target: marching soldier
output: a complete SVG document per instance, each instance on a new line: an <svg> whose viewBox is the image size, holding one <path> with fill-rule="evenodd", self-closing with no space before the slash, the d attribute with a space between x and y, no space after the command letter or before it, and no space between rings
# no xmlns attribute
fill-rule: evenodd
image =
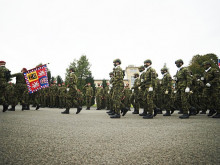
<svg viewBox="0 0 220 165"><path fill-rule="evenodd" d="M134 108L134 112L131 114L139 114L139 110L140 106L138 97L139 95L139 89L140 83L139 74L137 73L135 73L134 76L135 79L133 87L131 88L133 91L133 92L130 98L131 104L132 104Z"/></svg>
<svg viewBox="0 0 220 165"><path fill-rule="evenodd" d="M183 63L184 64L182 59L178 59L180 60L176 60L175 63L178 69L176 75L176 81L177 97L178 105L180 105L180 111L182 111L183 115L179 116L179 118L184 119L190 118L189 117L189 110L190 106L189 101L190 88L192 83L192 79L189 70L185 67L183 67Z"/></svg>
<svg viewBox="0 0 220 165"><path fill-rule="evenodd" d="M146 69L145 73L144 71L144 76L142 80L145 87L144 96L145 101L144 104L144 108L146 116L143 116L143 119L152 119L154 115L155 116L156 116L156 112L155 111L153 116L153 111L155 107L154 100L154 95L155 83L157 76L156 70L151 67L152 63L153 62L149 59L148 59L144 61L144 66Z"/></svg>
<svg viewBox="0 0 220 165"><path fill-rule="evenodd" d="M0 61L0 104L3 105L3 112L7 111L8 107L5 96L6 89L7 83L10 79L10 72L5 66L6 62L4 61Z"/></svg>
<svg viewBox="0 0 220 165"><path fill-rule="evenodd" d="M170 74L169 73L167 68L165 67L161 69L161 73L163 76L161 84L162 90L162 109L165 109L166 111L166 113L162 116L171 116L170 109L170 104L171 98L170 100L172 88L172 79Z"/></svg>
<svg viewBox="0 0 220 165"><path fill-rule="evenodd" d="M120 118L121 101L122 97L123 94L122 94L124 87L124 83L123 81L124 75L123 71L120 66L121 64L121 60L119 59L115 59L113 62L113 63L115 67L114 72L113 70L113 75L114 79L112 83L113 87L113 94L112 96L113 100L113 104L115 112L116 113L109 118ZM126 113L126 111L124 111L123 114L124 116Z"/></svg>
<svg viewBox="0 0 220 165"><path fill-rule="evenodd" d="M75 69L74 68L70 68L69 71L69 80L67 81L68 89L67 87L66 102L66 106L65 104L66 110L60 113L65 114L69 114L69 111L73 104L76 108L77 106L77 110L76 114L81 113L79 112L83 109L82 108L79 104L77 97L77 86L76 86L78 78L77 77L74 73Z"/></svg>
<svg viewBox="0 0 220 165"><path fill-rule="evenodd" d="M205 86L203 91L203 95L206 96L206 104L208 109L210 110L208 116L212 116L214 118L220 118L220 95L220 75L219 70L211 67L211 63L207 61L206 60L203 64L204 70L205 68L204 76L202 79L204 82Z"/></svg>
<svg viewBox="0 0 220 165"><path fill-rule="evenodd" d="M27 97L29 97L28 90L24 76L24 73L28 71L27 70L26 68L23 68L20 73L16 73L11 75L11 77L16 77L16 85L15 87L17 100L22 104L22 110L30 110L30 106L29 103L26 103L25 100L27 101L28 100Z"/></svg>
<svg viewBox="0 0 220 165"><path fill-rule="evenodd" d="M87 106L86 110L90 110L92 100L93 94L93 88L91 87L91 83L89 83L85 86L86 90L85 94L86 98L86 106Z"/></svg>
<svg viewBox="0 0 220 165"><path fill-rule="evenodd" d="M104 91L103 92L103 88L98 82L98 85L96 89L96 99L97 109L95 110L101 110L102 102Z"/></svg>

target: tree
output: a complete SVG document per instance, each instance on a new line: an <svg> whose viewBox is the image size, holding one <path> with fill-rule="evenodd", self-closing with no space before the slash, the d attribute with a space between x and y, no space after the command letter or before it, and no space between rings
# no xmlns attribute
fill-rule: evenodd
<svg viewBox="0 0 220 165"><path fill-rule="evenodd" d="M60 75L59 74L56 78L57 82L57 86L58 84L62 85L63 81Z"/></svg>
<svg viewBox="0 0 220 165"><path fill-rule="evenodd" d="M66 81L70 80L69 79L69 70L70 68L74 68L75 69L75 73L78 78L78 82L77 85L78 89L82 90L86 83L86 78L88 77L92 77L92 75L90 69L91 66L86 56L87 55L82 55L79 60L74 59L74 60L66 70Z"/></svg>
<svg viewBox="0 0 220 165"><path fill-rule="evenodd" d="M210 62L212 67L214 68L218 68L218 59L217 55L213 54L214 53L211 53L203 55L196 54L198 55L193 56L192 61L191 59L189 67L190 71L194 74L197 74L202 75L204 71L204 68L202 67L202 63L206 61L209 61Z"/></svg>

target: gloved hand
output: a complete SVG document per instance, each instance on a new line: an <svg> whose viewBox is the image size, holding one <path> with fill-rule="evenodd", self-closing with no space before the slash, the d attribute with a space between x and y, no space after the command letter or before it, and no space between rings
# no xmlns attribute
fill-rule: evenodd
<svg viewBox="0 0 220 165"><path fill-rule="evenodd" d="M67 92L69 92L69 88L66 88Z"/></svg>
<svg viewBox="0 0 220 165"><path fill-rule="evenodd" d="M141 79L141 82L144 82L144 79Z"/></svg>
<svg viewBox="0 0 220 165"><path fill-rule="evenodd" d="M204 77L201 77L202 82L204 79Z"/></svg>
<svg viewBox="0 0 220 165"><path fill-rule="evenodd" d="M206 84L207 87L211 87L211 84L209 83Z"/></svg>
<svg viewBox="0 0 220 165"><path fill-rule="evenodd" d="M168 94L169 93L167 89L165 92L165 94Z"/></svg>
<svg viewBox="0 0 220 165"><path fill-rule="evenodd" d="M190 92L190 88L188 87L186 87L185 91L186 93Z"/></svg>
<svg viewBox="0 0 220 165"><path fill-rule="evenodd" d="M176 93L176 90L173 92Z"/></svg>
<svg viewBox="0 0 220 165"><path fill-rule="evenodd" d="M153 87L149 87L149 92L152 92L153 91Z"/></svg>

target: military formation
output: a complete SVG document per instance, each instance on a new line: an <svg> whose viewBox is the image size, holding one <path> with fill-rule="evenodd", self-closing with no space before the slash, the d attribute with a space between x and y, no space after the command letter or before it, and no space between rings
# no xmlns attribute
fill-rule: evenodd
<svg viewBox="0 0 220 165"><path fill-rule="evenodd" d="M68 78L65 83L56 85L56 82L52 82L48 88L44 88L29 95L23 72L27 72L27 68L23 68L20 73L11 74L9 69L6 68L6 62L0 60L0 104L3 105L3 112L8 111L15 111L15 107L20 103L22 106L21 110L30 110L31 103L35 107L35 110L46 107L53 108L65 108L62 114L70 114L70 108L77 108L76 114L80 113L83 105L86 105L86 110L90 110L93 98L95 97L97 110L105 109L109 110L107 113L112 119L117 118L121 118L121 116L125 116L133 105L134 110L131 114L137 114L144 119L152 119L158 114L164 113L163 116L171 116L176 109L180 115L179 119L188 119L191 115L202 114L206 114L208 111L208 116L215 118L220 118L220 76L219 69L212 68L210 63L207 61L203 62L203 66L205 70L204 75L193 75L188 68L183 66L184 62L180 59L175 61L177 69L176 75L172 78L166 66L161 69L162 79L158 79L158 74L152 66L152 61L149 59L145 60L143 66L138 67L139 73L135 73L134 76L135 80L133 85L130 89L129 84L124 84L123 80L125 75L124 70L120 67L121 63L121 59L115 59L113 62L114 67L112 72L109 73L110 80L104 88L101 84L97 84L95 91L89 82L87 83L81 92L77 87L77 83L78 79L74 72L75 72L75 68L70 68ZM16 83L14 84L9 81L14 77L16 78ZM142 113L139 109L143 109Z"/></svg>

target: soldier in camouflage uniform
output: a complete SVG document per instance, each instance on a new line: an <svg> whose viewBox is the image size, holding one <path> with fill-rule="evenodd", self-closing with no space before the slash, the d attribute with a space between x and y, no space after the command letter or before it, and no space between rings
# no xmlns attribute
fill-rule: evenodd
<svg viewBox="0 0 220 165"><path fill-rule="evenodd" d="M206 101L207 109L209 109L210 110L208 116L212 116L214 118L220 118L220 74L219 69L216 69L211 67L211 63L207 61L206 60L203 64L205 71L202 79L205 85L204 89L203 90L203 95L206 96Z"/></svg>
<svg viewBox="0 0 220 165"><path fill-rule="evenodd" d="M162 96L163 98L162 89L161 79L157 78L155 82L155 88L154 97L155 107L156 105L155 109L157 112L157 114L162 114ZM158 75L157 76L158 78Z"/></svg>
<svg viewBox="0 0 220 165"><path fill-rule="evenodd" d="M131 105L130 100L130 99L132 92L129 87L129 86L128 82L124 88L124 99L123 100L124 106L130 110Z"/></svg>
<svg viewBox="0 0 220 165"><path fill-rule="evenodd" d="M143 79L141 79L142 82L145 87L144 96L144 113L147 115L143 116L143 119L151 119L154 117L152 116L156 116L157 113L155 111L153 115L153 111L155 108L154 98L154 94L155 84L157 76L156 70L151 67L152 63L153 62L149 59L148 59L144 61L144 65L146 69L144 73Z"/></svg>
<svg viewBox="0 0 220 165"><path fill-rule="evenodd" d="M8 108L8 111L15 111L15 107L17 104L17 98L14 96L16 95L15 90L15 85L12 83L10 81L6 88L6 99L7 105L11 105L12 106L9 110Z"/></svg>
<svg viewBox="0 0 220 165"><path fill-rule="evenodd" d="M88 83L85 87L86 93L85 91L86 101L86 106L87 106L86 110L90 110L91 105L92 101L92 98L94 93L93 92L93 88L91 87L91 83Z"/></svg>
<svg viewBox="0 0 220 165"><path fill-rule="evenodd" d="M69 114L69 112L70 108L74 105L76 108L77 106L77 110L76 114L80 113L80 112L82 109L83 108L79 105L77 97L77 85L76 87L77 81L78 79L74 73L75 69L74 68L70 68L69 71L69 80L67 82L67 86L68 86L67 90L66 99L66 106L65 104L66 110L63 112L60 113L65 114Z"/></svg>
<svg viewBox="0 0 220 165"><path fill-rule="evenodd" d="M112 97L113 93L113 85L112 85L114 77L113 76L113 72L111 72L109 73L110 79L109 84L110 82L109 89L110 87L109 96L108 103L109 101L109 107L110 111L106 112L107 113L110 115L110 114L114 115L114 111L115 113L113 106L113 101Z"/></svg>
<svg viewBox="0 0 220 165"><path fill-rule="evenodd" d="M7 83L10 79L10 72L5 66L6 62L2 61L0 61L0 104L3 105L3 112L4 112L8 109L8 105L6 101L5 95L7 84Z"/></svg>
<svg viewBox="0 0 220 165"><path fill-rule="evenodd" d="M97 109L95 110L101 110L102 109L101 105L102 107L102 101L104 93L103 87L98 83L98 86L96 88L96 99Z"/></svg>
<svg viewBox="0 0 220 165"><path fill-rule="evenodd" d="M26 68L23 68L20 73L16 73L11 75L11 77L16 77L16 84L15 88L16 92L16 96L18 101L22 106L22 110L30 110L30 106L28 101L27 103L24 101L30 100L28 99L29 95L27 91L28 91L28 90L24 76L24 73L28 71L27 70Z"/></svg>
<svg viewBox="0 0 220 165"><path fill-rule="evenodd" d="M172 79L170 74L169 73L167 68L165 67L161 69L161 73L163 76L162 81L161 79L162 97L162 109L165 109L166 111L166 113L162 116L171 116L170 109L170 104L171 98L170 100L172 88Z"/></svg>
<svg viewBox="0 0 220 165"><path fill-rule="evenodd" d="M140 66L138 69L140 73L139 88L139 95L138 97L141 109L142 108L144 108L144 102L145 101L144 96L145 87L144 82L144 74L145 68L144 66ZM146 114L145 115L146 110L145 109L142 111L144 112L138 115L142 116L145 116Z"/></svg>
<svg viewBox="0 0 220 165"><path fill-rule="evenodd" d="M140 83L139 74L137 73L135 73L134 76L135 79L133 87L131 89L133 90L132 94L130 98L130 101L134 108L134 112L131 113L133 114L139 114L139 110L140 106L138 96L139 98L139 89Z"/></svg>
<svg viewBox="0 0 220 165"><path fill-rule="evenodd" d="M59 108L64 108L65 107L65 103L66 89L65 85L63 82L62 87L61 85L58 89L59 104Z"/></svg>
<svg viewBox="0 0 220 165"><path fill-rule="evenodd" d="M179 59L180 60L176 60L175 63L178 68L178 70L176 74L176 81L177 99L178 105L180 105L180 110L182 110L183 115L179 116L179 118L184 119L190 118L189 117L189 110L190 106L189 102L190 88L192 83L192 79L189 71L188 68L182 66L184 65L183 60Z"/></svg>
<svg viewBox="0 0 220 165"><path fill-rule="evenodd" d="M120 66L121 62L121 60L119 59L115 59L113 62L113 63L115 67L114 71L113 72L113 76L114 78L112 83L113 87L113 96L112 94L113 101L114 111L115 109L115 114L110 117L111 118L120 118L121 101L121 100L123 96L122 92L123 92L124 87L124 83L123 81L124 75L123 71ZM126 111L124 111L123 114L124 116L126 113Z"/></svg>
<svg viewBox="0 0 220 165"><path fill-rule="evenodd" d="M110 100L110 86L109 85L111 84L107 83L107 86L105 88L105 92L106 106L106 110L110 110L110 103L111 105Z"/></svg>

